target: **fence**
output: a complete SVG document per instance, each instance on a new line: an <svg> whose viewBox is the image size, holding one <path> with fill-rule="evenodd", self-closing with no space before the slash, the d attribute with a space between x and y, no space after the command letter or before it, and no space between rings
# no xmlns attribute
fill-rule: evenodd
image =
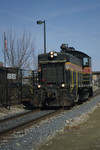
<svg viewBox="0 0 100 150"><path fill-rule="evenodd" d="M5 106L9 107L12 105L10 104L18 103L31 99L33 96L34 89L38 82L38 76L37 71L28 70L24 70L15 68L0 68L0 103Z"/></svg>

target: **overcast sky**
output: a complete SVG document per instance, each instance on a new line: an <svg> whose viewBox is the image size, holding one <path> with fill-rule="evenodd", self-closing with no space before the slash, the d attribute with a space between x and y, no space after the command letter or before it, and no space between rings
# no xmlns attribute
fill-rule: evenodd
<svg viewBox="0 0 100 150"><path fill-rule="evenodd" d="M93 71L100 71L100 0L0 0L0 50L1 50L3 46L2 42L3 33L8 31L10 29L19 34L23 32L24 28L29 35L31 33L33 39L34 39L36 47L36 54L38 54L43 53L44 49L43 40L43 24L41 25L37 25L36 22L38 20L45 20L46 22L46 36L47 52L52 51L50 50L59 51L62 43L66 43L70 46L71 46L80 51L82 51L86 53L90 56L92 57L92 63ZM4 56L0 55L0 61L3 61L3 57Z"/></svg>

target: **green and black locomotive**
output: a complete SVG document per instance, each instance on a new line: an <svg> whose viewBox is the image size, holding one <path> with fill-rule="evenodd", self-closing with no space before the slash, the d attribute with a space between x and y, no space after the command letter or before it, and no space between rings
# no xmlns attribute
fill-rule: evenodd
<svg viewBox="0 0 100 150"><path fill-rule="evenodd" d="M70 106L74 103L78 101L83 97L87 95L88 96L92 96L93 93L92 88L92 78L91 61L91 57L84 53L80 51L75 50L73 47L68 47L68 45L64 44L62 44L61 47L61 51L59 52L52 51L48 53L39 55L38 58L38 66L39 64L38 73L38 78L39 82L37 86L34 90L34 96L32 101L30 102L35 106L43 107L46 106Z"/></svg>

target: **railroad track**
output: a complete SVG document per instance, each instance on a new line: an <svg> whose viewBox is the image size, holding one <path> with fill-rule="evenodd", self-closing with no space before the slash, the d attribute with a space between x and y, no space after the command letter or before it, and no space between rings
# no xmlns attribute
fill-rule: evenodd
<svg viewBox="0 0 100 150"><path fill-rule="evenodd" d="M9 117L4 119L0 120L0 124L3 123L5 123L9 121L14 120L18 118L25 117L23 116L29 115L36 112L40 111L40 109L34 109L34 110L23 113Z"/></svg>
<svg viewBox="0 0 100 150"><path fill-rule="evenodd" d="M91 98L92 98L100 94L100 88L97 90L96 90Z"/></svg>
<svg viewBox="0 0 100 150"><path fill-rule="evenodd" d="M51 110L53 111L49 110L51 111L48 110L48 112L46 111L44 115L44 113L42 114L43 111L40 112L40 110L35 110L35 113L34 111L23 114L13 117L5 119L0 121L0 125L2 126L2 124L8 123L10 127L11 122L10 124L9 121L13 121L17 119L22 118L23 116L27 117L31 114L32 115L33 113L36 114L39 112L41 113L41 116L37 117L34 119L33 119L26 121L22 121L24 122L17 125L15 124L13 127L4 129L5 130L0 131L0 137L2 138L6 136L8 136L18 131L24 130L25 129L36 124L41 123L39 122L47 119L62 112L63 111L65 110L63 109L59 109L57 110Z"/></svg>
<svg viewBox="0 0 100 150"><path fill-rule="evenodd" d="M40 112L40 109L35 109L31 111L26 112L16 115L0 120L0 138L2 136L2 134L8 132L10 133L11 130L13 130L14 128L17 128L18 125L14 124L13 127L9 127L12 126L11 124L12 122L17 122L20 119L20 120L23 119L24 116L25 118L28 117L29 115ZM4 125L5 127L3 127ZM6 128L7 127L7 128Z"/></svg>

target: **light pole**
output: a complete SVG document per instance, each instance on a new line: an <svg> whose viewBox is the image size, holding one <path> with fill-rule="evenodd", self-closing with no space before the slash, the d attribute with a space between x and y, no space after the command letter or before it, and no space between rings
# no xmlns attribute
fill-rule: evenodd
<svg viewBox="0 0 100 150"><path fill-rule="evenodd" d="M46 33L45 24L45 20L43 21L39 20L38 22L37 20L37 24L41 24L44 23L44 54L46 54Z"/></svg>

